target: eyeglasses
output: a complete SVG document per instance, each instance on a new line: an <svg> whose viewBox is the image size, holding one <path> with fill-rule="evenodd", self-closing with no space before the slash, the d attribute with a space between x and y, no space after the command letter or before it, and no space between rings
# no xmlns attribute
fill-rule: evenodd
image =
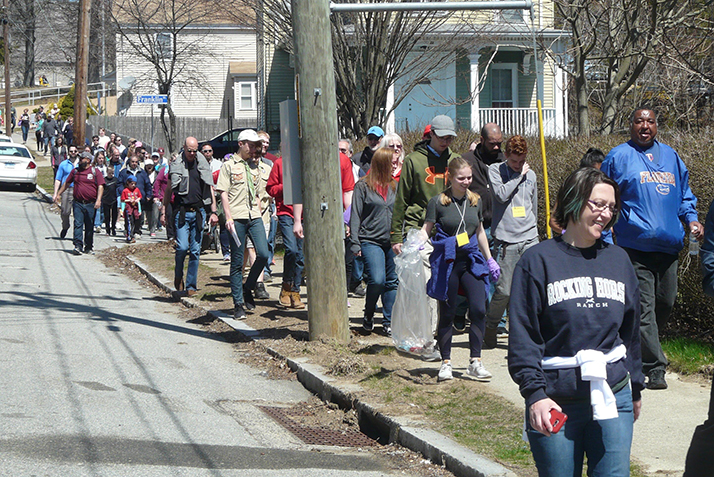
<svg viewBox="0 0 714 477"><path fill-rule="evenodd" d="M399 144L396 145L392 144L393 145L389 145L386 147L393 149L399 150L403 149L403 145Z"/></svg>
<svg viewBox="0 0 714 477"><path fill-rule="evenodd" d="M194 153L198 152L198 149L192 149L188 148L187 147L186 152L190 153Z"/></svg>
<svg viewBox="0 0 714 477"><path fill-rule="evenodd" d="M600 201L588 200L588 203L591 204L593 212L603 213L607 208L614 217L619 211L616 207L610 206L604 201Z"/></svg>
<svg viewBox="0 0 714 477"><path fill-rule="evenodd" d="M348 149L346 148L339 148L339 152L346 154L348 153Z"/></svg>
<svg viewBox="0 0 714 477"><path fill-rule="evenodd" d="M202 153L210 153L214 151L211 149L204 149L203 148Z"/></svg>

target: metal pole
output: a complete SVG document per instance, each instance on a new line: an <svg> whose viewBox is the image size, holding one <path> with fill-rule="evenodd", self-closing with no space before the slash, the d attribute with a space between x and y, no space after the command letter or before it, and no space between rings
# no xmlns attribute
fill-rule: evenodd
<svg viewBox="0 0 714 477"><path fill-rule="evenodd" d="M154 106L152 103L151 108L151 151L153 154L154 148Z"/></svg>
<svg viewBox="0 0 714 477"><path fill-rule="evenodd" d="M331 13L346 12L405 11L430 11L475 10L503 10L510 9L523 10L532 8L533 4L532 0L525 0L523 1L475 1L457 2L389 3L352 4L344 3L337 4L333 2L330 3L330 9Z"/></svg>

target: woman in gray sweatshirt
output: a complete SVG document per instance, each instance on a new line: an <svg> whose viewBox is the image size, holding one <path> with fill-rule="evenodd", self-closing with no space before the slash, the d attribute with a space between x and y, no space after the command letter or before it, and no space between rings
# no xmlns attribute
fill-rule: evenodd
<svg viewBox="0 0 714 477"><path fill-rule="evenodd" d="M392 176L392 149L384 147L377 150L373 156L369 173L356 184L354 189L349 223L351 234L351 251L357 256L363 256L367 280L367 285L363 325L364 330L371 331L374 325L373 320L377 301L381 296L383 316L382 322L383 330L386 335L391 335L391 315L398 285L398 280L395 268L394 257L390 242L390 230L397 185Z"/></svg>

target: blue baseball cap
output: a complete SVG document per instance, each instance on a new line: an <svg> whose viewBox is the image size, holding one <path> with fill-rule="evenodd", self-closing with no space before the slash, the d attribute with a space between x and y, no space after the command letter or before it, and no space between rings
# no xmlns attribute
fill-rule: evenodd
<svg viewBox="0 0 714 477"><path fill-rule="evenodd" d="M373 135L380 138L384 136L385 134L382 128L378 126L373 126L369 128L367 135Z"/></svg>
<svg viewBox="0 0 714 477"><path fill-rule="evenodd" d="M137 182L137 180L136 176L133 175L129 175L126 179L126 183L131 182Z"/></svg>

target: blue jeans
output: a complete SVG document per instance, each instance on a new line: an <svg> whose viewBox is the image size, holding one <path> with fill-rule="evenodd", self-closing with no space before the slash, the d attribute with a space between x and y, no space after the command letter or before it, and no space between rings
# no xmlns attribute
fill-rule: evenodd
<svg viewBox="0 0 714 477"><path fill-rule="evenodd" d="M23 125L21 126L23 141L23 143L27 141L29 130L29 126Z"/></svg>
<svg viewBox="0 0 714 477"><path fill-rule="evenodd" d="M203 225L205 221L205 210L201 208L197 211L185 211L185 222L183 226L179 227L180 214L175 214L176 247L175 258L175 279L183 279L184 262L187 254L189 257L188 265L186 274L185 289L197 290L197 278L202 239Z"/></svg>
<svg viewBox="0 0 714 477"><path fill-rule="evenodd" d="M268 243L268 249L269 253L268 257L268 261L265 266L265 271L268 275L272 275L272 271L271 268L274 255L275 247L275 241L277 233L278 223L277 218L271 215L270 223L270 227L267 241Z"/></svg>
<svg viewBox="0 0 714 477"><path fill-rule="evenodd" d="M628 385L615 394L619 416L614 419L597 421L593 420L590 402L566 403L559 403L568 418L561 431L548 437L532 429L529 423L527 432L533 455L540 477L581 477L584 457L588 457L588 476L616 477L629 476L630 468L630 451L632 439L634 418L631 392ZM526 409L526 422L530 419Z"/></svg>
<svg viewBox="0 0 714 477"><path fill-rule="evenodd" d="M302 276L304 267L303 244L303 239L297 238L293 232L294 219L288 215L278 215L278 221L281 233L283 237L283 244L285 248L283 282L291 285L291 291L299 292L302 281Z"/></svg>
<svg viewBox="0 0 714 477"><path fill-rule="evenodd" d="M355 257L353 263L352 272L348 282L348 290L351 285L358 286L362 280L364 273L365 265L364 261L362 257Z"/></svg>
<svg viewBox="0 0 714 477"><path fill-rule="evenodd" d="M382 246L368 242L361 242L361 248L364 265L367 272L367 284L364 314L368 317L373 317L377 301L381 295L383 316L382 325L387 326L391 324L391 315L397 292L398 282L394 260L395 256L390 244Z"/></svg>
<svg viewBox="0 0 714 477"><path fill-rule="evenodd" d="M247 234L252 239L256 254L256 259L251 268L245 283L245 287L250 290L253 290L268 258L268 251L267 240L265 232L265 227L261 218L249 220L234 220L236 234L241 243L240 247L234 242L231 235L231 248L230 281L233 300L234 305L244 305L243 288L243 261Z"/></svg>
<svg viewBox="0 0 714 477"><path fill-rule="evenodd" d="M230 238L230 234L225 226L226 225L221 225L219 234L221 247L221 251L223 255L230 255L230 245L231 241Z"/></svg>
<svg viewBox="0 0 714 477"><path fill-rule="evenodd" d="M94 222L94 226L97 227L101 227L104 221L103 211L102 208L100 208L96 210L96 212Z"/></svg>
<svg viewBox="0 0 714 477"><path fill-rule="evenodd" d="M73 203L74 225L73 243L75 247L81 250L84 244L84 250L91 250L93 247L93 239L95 214L94 201L87 203L81 203L75 199ZM82 241L83 231L84 227L84 242Z"/></svg>

